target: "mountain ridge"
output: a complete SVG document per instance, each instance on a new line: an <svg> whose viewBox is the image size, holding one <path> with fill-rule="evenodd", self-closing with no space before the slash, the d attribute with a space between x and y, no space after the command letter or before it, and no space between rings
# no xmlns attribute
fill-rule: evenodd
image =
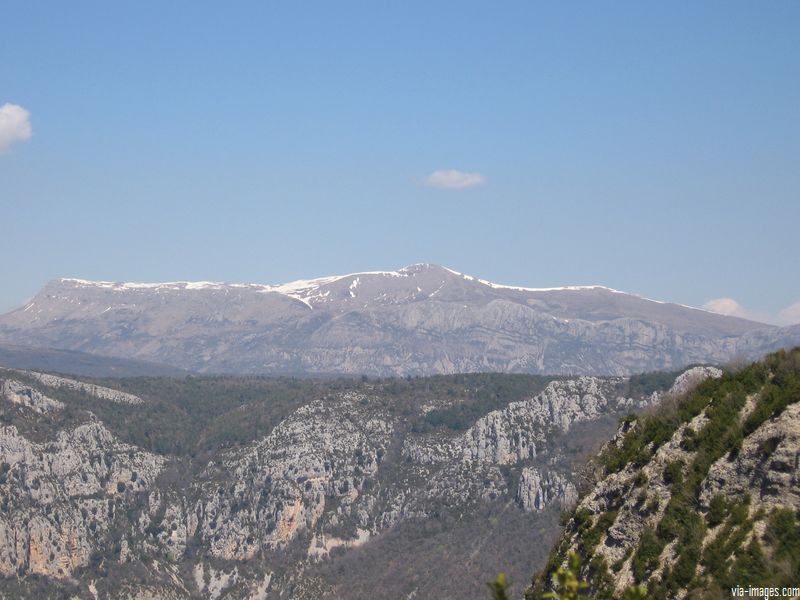
<svg viewBox="0 0 800 600"><path fill-rule="evenodd" d="M753 320L726 315L702 308L675 302L652 299L636 293L619 290L602 284L569 285L546 287L534 287L518 285L502 284L470 275L434 263L417 263L392 271L367 271L336 275L323 276L310 279L300 279L278 284L216 282L206 281L139 282L88 280L78 278L64 277L51 280L45 285L45 289L54 284L75 284L82 286L109 289L116 291L142 289L200 290L251 289L268 293L273 292L297 298L299 292L316 289L324 285L335 283L342 280L370 276L405 277L423 270L443 271L470 282L476 282L495 290L506 290L537 293L582 291L597 290L627 296L656 304L669 305L754 324L754 328L770 328L775 326Z"/></svg>
<svg viewBox="0 0 800 600"><path fill-rule="evenodd" d="M752 358L783 346L800 343L800 328L781 328L633 295L601 286L568 286L560 288L525 288L492 283L436 265L417 264L394 271L366 272L296 281L278 285L215 283L211 282L131 283L63 279L51 281L25 306L0 316L0 343L25 344L149 361L205 373L420 375L466 372L613 375L676 368L703 362L724 362L738 355Z"/></svg>

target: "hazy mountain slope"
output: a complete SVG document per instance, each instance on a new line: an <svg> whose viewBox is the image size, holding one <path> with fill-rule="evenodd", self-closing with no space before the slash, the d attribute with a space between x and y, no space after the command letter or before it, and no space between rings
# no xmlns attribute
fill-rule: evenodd
<svg viewBox="0 0 800 600"><path fill-rule="evenodd" d="M651 392L668 384L670 377L556 379L517 375L465 375L378 381L322 381L245 377L134 378L102 381L87 385L16 371L0 371L0 591L0 596L34 598L67 595L133 598L147 593L162 598L276 598L373 598L376 581L387 598L418 597L457 598L482 596L485 582L502 567L520 582L544 561L547 546L557 530L557 515L577 497L573 469L615 429L618 416L657 400ZM408 561L397 554L415 549Z"/></svg>
<svg viewBox="0 0 800 600"><path fill-rule="evenodd" d="M570 550L583 556L582 578L591 581L595 598L619 597L633 583L646 585L648 599L732 597L735 586L770 587L796 586L800 576L800 371L800 349L771 355L761 362L717 380L701 384L697 390L638 420L628 421L596 460L597 483L584 494L551 558L546 572L537 578L527 597L540 599L549 582L548 574L561 564Z"/></svg>
<svg viewBox="0 0 800 600"><path fill-rule="evenodd" d="M70 374L81 376L100 377L165 376L187 374L184 370L166 365L137 360L102 356L74 351L6 344L0 344L0 366L14 368Z"/></svg>
<svg viewBox="0 0 800 600"><path fill-rule="evenodd" d="M322 278L276 286L201 283L137 284L60 280L49 283L28 305L0 317L0 341L38 345L164 363L199 372L411 375L464 372L616 374L675 368L692 363L722 361L737 355L755 356L780 346L800 342L800 328L781 329L678 305L653 301L597 286L540 290L500 286L432 265L417 265L396 271Z"/></svg>

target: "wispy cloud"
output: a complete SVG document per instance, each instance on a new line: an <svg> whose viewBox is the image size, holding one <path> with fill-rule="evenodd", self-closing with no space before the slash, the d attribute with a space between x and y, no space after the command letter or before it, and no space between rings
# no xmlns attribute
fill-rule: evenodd
<svg viewBox="0 0 800 600"><path fill-rule="evenodd" d="M31 114L20 106L9 103L0 106L0 153L11 147L14 143L26 140L30 138L32 134L32 130L29 119Z"/></svg>
<svg viewBox="0 0 800 600"><path fill-rule="evenodd" d="M437 170L430 174L425 180L427 186L443 189L467 189L483 185L486 181L486 177L479 173L469 173L456 170Z"/></svg>
<svg viewBox="0 0 800 600"><path fill-rule="evenodd" d="M710 300L703 305L704 309L720 314L738 317L765 323L780 325L791 325L800 323L800 301L797 302L781 310L776 314L772 314L768 312L751 310L743 306L733 298L725 297Z"/></svg>

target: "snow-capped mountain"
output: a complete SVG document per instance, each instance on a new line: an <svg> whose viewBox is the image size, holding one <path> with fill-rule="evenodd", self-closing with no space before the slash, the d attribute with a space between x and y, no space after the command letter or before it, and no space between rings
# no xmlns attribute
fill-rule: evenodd
<svg viewBox="0 0 800 600"><path fill-rule="evenodd" d="M200 372L355 374L401 375L485 371L545 373L612 374L677 367L696 362L724 361L738 354L757 356L776 347L800 342L800 328L778 328L689 307L647 299L601 286L574 286L558 288L531 288L500 285L434 265L420 264L393 271L368 272L306 280L277 285L200 282L128 283L60 279L50 282L27 305L0 317L0 341L159 362Z"/></svg>

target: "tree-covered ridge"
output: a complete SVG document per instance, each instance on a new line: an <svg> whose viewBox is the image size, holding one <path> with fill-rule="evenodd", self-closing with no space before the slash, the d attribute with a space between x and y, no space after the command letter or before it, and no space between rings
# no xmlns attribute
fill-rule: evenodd
<svg viewBox="0 0 800 600"><path fill-rule="evenodd" d="M648 597L667 600L683 592L698 598L729 597L729 589L738 585L778 587L796 585L800 578L800 496L797 477L797 458L800 454L800 347L790 351L780 351L746 367L705 381L685 397L669 399L643 416L623 419L619 435L607 445L590 467L596 484L588 489L568 520L563 538L553 550L546 568L535 579L525 598L532 600L545 597L552 574L563 564L569 551L577 551L584 566L580 574L591 584L587 594L597 598L619 598L631 584L645 584Z"/></svg>
<svg viewBox="0 0 800 600"><path fill-rule="evenodd" d="M395 414L406 418L412 431L422 433L438 430L463 431L482 415L503 408L512 402L532 397L543 390L554 377L488 373L396 378L315 378L248 376L207 376L80 379L139 396L145 400L145 404L131 405L110 403L82 391L48 386L20 371L0 368L0 378L15 379L42 390L52 397L65 402L67 409L54 416L51 428L37 418L35 428L25 428L26 415L18 411L13 415L8 410L0 411L0 422L18 425L41 438L52 437L59 428L85 420L87 411L92 412L124 441L159 454L191 456L244 445L265 436L283 419L296 409L315 400L328 398L349 392L365 393Z"/></svg>

